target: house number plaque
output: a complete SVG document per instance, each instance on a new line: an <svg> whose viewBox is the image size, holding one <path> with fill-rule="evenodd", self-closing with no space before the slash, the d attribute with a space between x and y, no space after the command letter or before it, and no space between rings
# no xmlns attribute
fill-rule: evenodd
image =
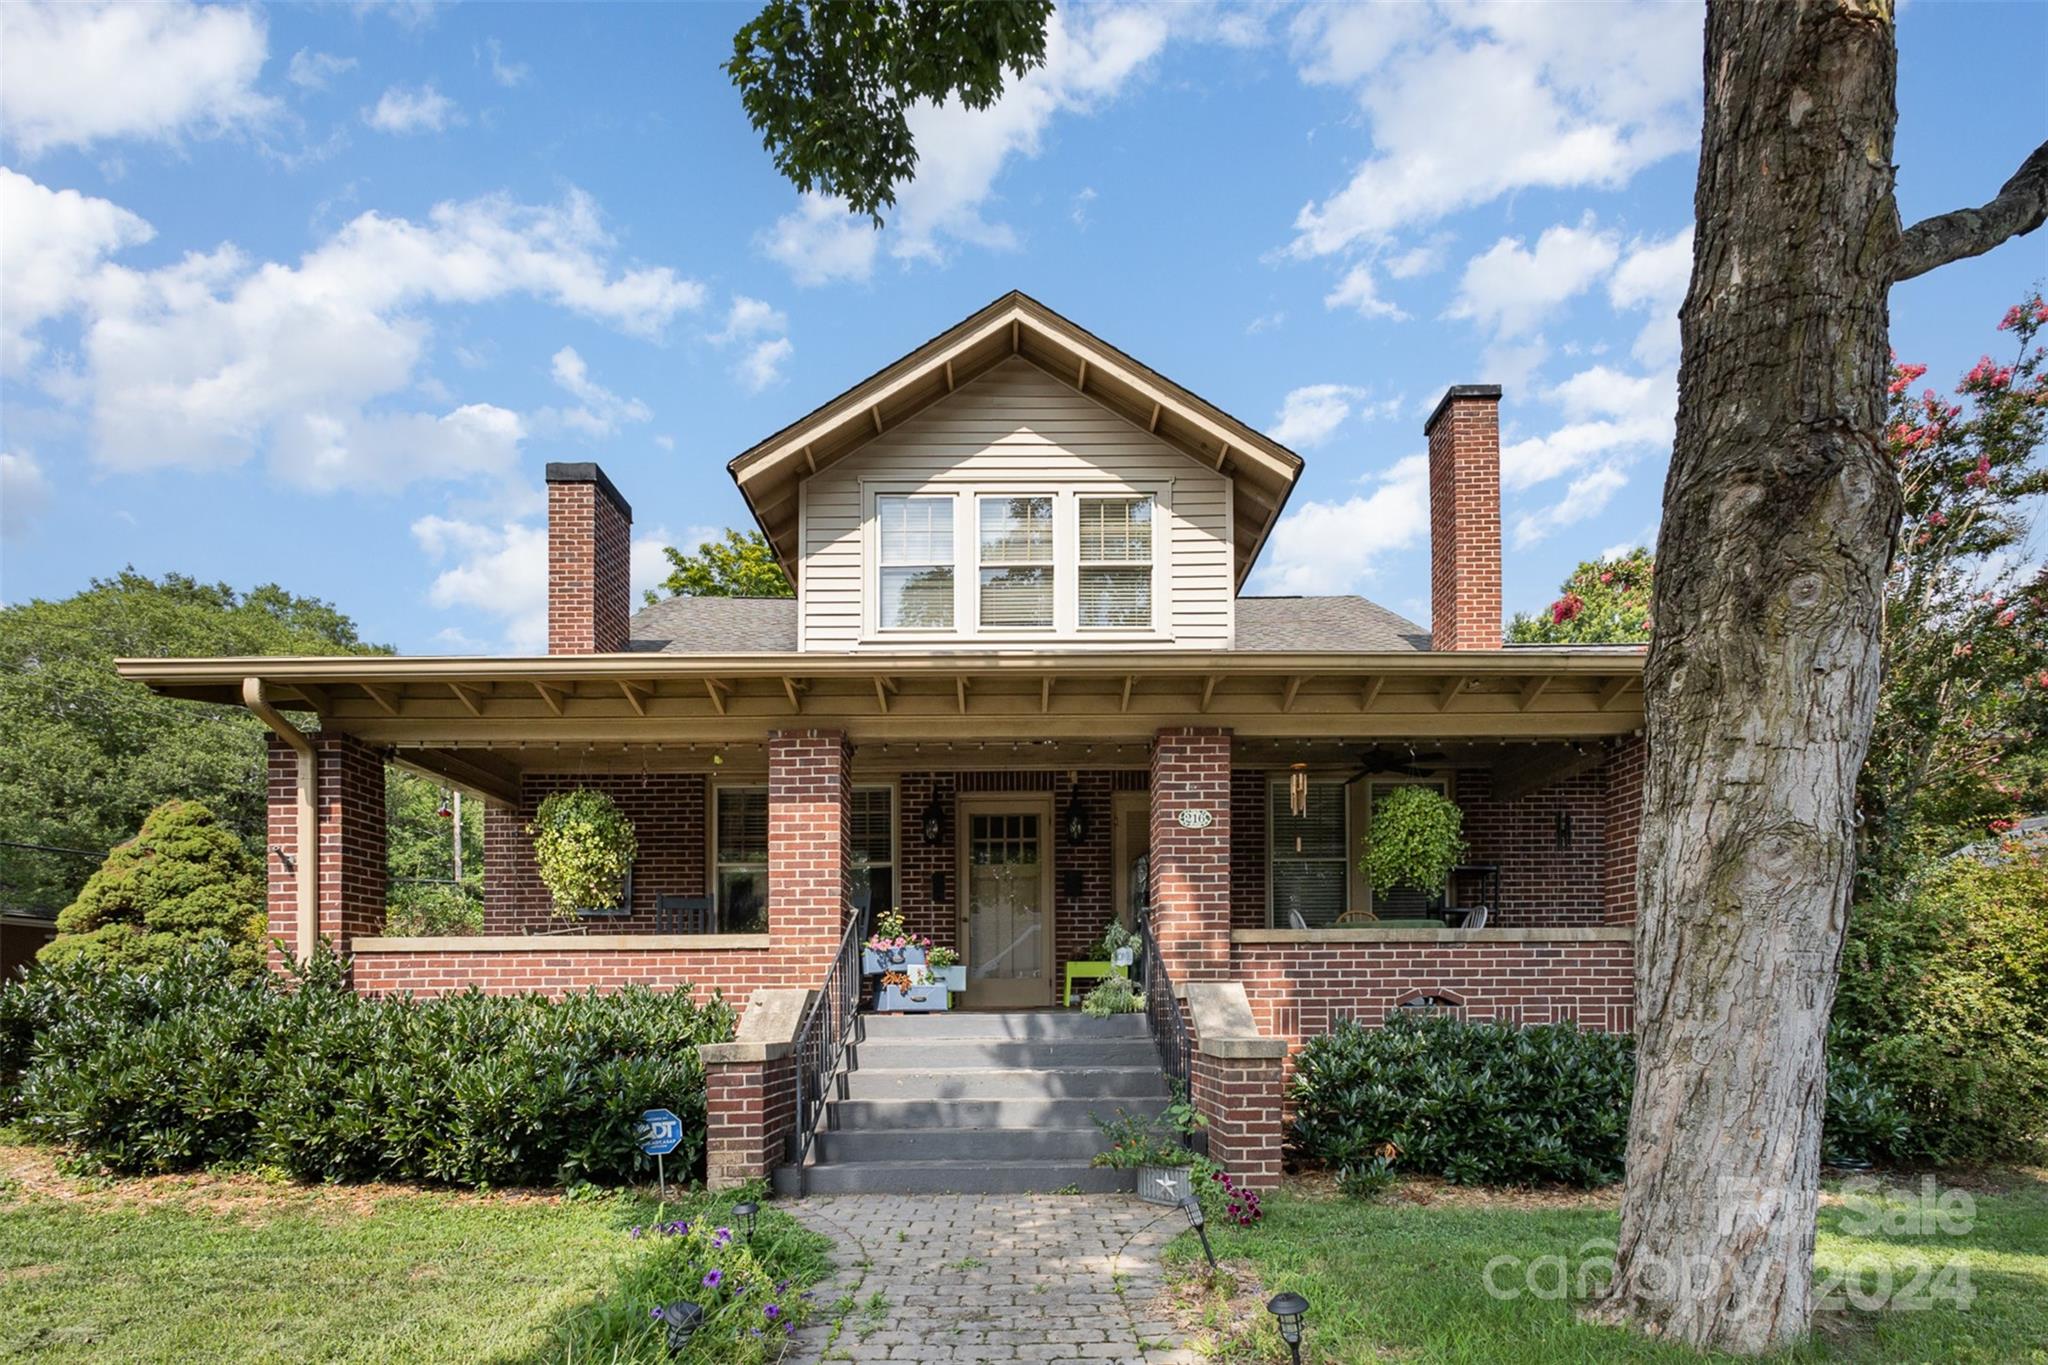
<svg viewBox="0 0 2048 1365"><path fill-rule="evenodd" d="M1202 808L1184 808L1177 813L1177 822L1181 827L1191 829L1206 829L1212 825L1214 817L1210 810Z"/></svg>

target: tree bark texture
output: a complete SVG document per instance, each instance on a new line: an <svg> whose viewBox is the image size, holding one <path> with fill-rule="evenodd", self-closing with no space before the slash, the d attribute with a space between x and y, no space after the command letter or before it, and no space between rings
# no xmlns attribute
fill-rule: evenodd
<svg viewBox="0 0 2048 1365"><path fill-rule="evenodd" d="M1902 500L1882 442L1892 252L1899 237L1891 165L1896 57L1890 5L1882 0L1709 0L1706 39L1706 112L1697 187L1695 269L1684 306L1676 440L1664 493L1646 693L1650 763L1638 874L1638 1063L1615 1282L1591 1314L1704 1347L1756 1354L1794 1341L1809 1325L1827 1022L1833 1001L1854 858L1854 794L1876 703L1883 585Z"/></svg>

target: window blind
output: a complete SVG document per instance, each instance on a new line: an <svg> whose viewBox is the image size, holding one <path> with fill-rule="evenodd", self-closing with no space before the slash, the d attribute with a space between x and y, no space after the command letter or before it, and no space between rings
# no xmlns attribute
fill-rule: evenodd
<svg viewBox="0 0 2048 1365"><path fill-rule="evenodd" d="M984 628L1049 628L1053 625L1054 589L1053 498L1049 496L980 498L979 506L979 620Z"/></svg>
<svg viewBox="0 0 2048 1365"><path fill-rule="evenodd" d="M1079 624L1084 628L1142 628L1152 624L1152 499L1148 497L1084 498L1079 501Z"/></svg>
<svg viewBox="0 0 2048 1365"><path fill-rule="evenodd" d="M876 499L880 555L878 621L883 629L951 630L954 618L953 533L953 497L883 496Z"/></svg>
<svg viewBox="0 0 2048 1365"><path fill-rule="evenodd" d="M1268 822L1272 896L1269 911L1273 928L1296 928L1295 918L1311 929L1332 926L1346 909L1348 857L1346 818L1346 786L1341 780L1309 782L1306 814L1298 817L1291 812L1287 785L1284 779L1270 786Z"/></svg>

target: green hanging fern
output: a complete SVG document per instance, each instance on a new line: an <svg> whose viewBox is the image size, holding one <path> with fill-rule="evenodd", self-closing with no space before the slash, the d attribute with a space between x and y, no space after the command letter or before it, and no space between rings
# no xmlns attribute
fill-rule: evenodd
<svg viewBox="0 0 2048 1365"><path fill-rule="evenodd" d="M536 862L541 880L550 892L555 914L574 919L580 911L618 908L623 897L625 880L638 851L633 826L607 794L587 788L553 794L542 801L526 832L533 837Z"/></svg>
<svg viewBox="0 0 2048 1365"><path fill-rule="evenodd" d="M1374 798L1374 815L1360 861L1360 870L1366 874L1376 892L1411 886L1433 895L1445 889L1451 869L1462 859L1466 847L1462 837L1462 814L1458 806L1433 787L1404 784Z"/></svg>

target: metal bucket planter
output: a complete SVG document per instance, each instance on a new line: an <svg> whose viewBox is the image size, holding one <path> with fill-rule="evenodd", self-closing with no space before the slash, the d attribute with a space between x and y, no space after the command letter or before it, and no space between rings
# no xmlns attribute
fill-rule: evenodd
<svg viewBox="0 0 2048 1365"><path fill-rule="evenodd" d="M891 971L899 971L908 966L922 966L925 961L925 950L915 947L879 950L863 948L863 975L878 975Z"/></svg>
<svg viewBox="0 0 2048 1365"><path fill-rule="evenodd" d="M1185 1166L1169 1167L1142 1165L1137 1168L1137 1191L1143 1200L1157 1204L1171 1206L1179 1205L1192 1194L1190 1168Z"/></svg>

